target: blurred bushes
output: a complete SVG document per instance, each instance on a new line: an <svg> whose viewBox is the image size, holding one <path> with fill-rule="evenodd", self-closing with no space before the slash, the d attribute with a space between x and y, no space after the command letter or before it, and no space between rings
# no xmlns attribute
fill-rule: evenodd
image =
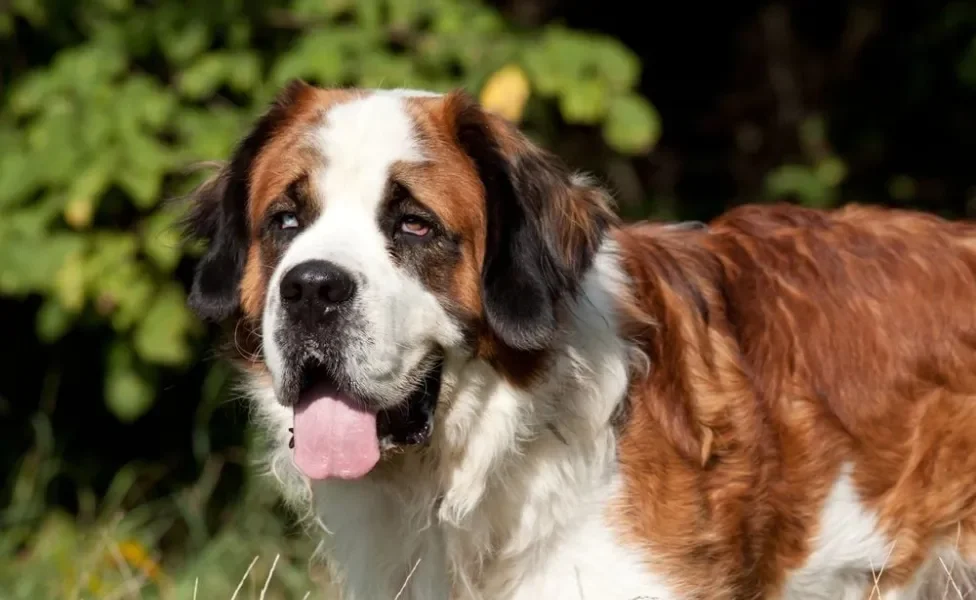
<svg viewBox="0 0 976 600"><path fill-rule="evenodd" d="M408 87L442 90L464 86L545 143L552 143L566 124L596 130L609 150L623 155L646 153L658 139L661 127L654 107L637 91L640 60L616 40L555 25L522 30L505 21L496 10L473 0L214 0L206 2L111 0L12 0L0 14L0 304L5 340L0 346L0 457L5 465L0 496L0 589L25 598L117 594L120 582L162 585L165 568L138 575L168 550L211 556L223 538L232 557L202 578L208 597L217 597L216 577L236 584L255 546L266 552L284 542L281 521L256 518L255 512L272 514L273 498L251 490L245 414L225 407L233 389L227 367L212 360L212 334L188 312L184 301L196 248L184 248L175 227L180 205L165 201L186 194L203 176L191 168L200 161L224 159L284 82L295 77L325 86ZM214 463L220 464L203 498L187 501Z"/></svg>
<svg viewBox="0 0 976 600"><path fill-rule="evenodd" d="M52 345L76 326L106 326L104 401L118 418L128 422L144 415L154 402L160 368L182 368L196 358L189 341L202 330L184 307L184 290L173 277L184 253L174 226L175 211L159 202L169 193L183 192L192 181L184 172L194 161L225 158L248 124L285 82L294 77L325 85L391 86L446 90L460 85L477 92L493 72L512 64L490 91L499 104L520 96L514 87L532 91L531 101L553 101L567 122L602 127L608 145L622 152L648 151L659 133L656 112L634 89L639 73L639 60L615 40L554 27L525 33L512 30L494 10L469 0L348 0L253 3L230 0L186 6L179 2L136 3L120 0L50 2L23 0L0 23L9 43L34 35L24 67L13 69L0 124L0 293L10 296L41 295L44 299L36 316L37 336ZM521 117L522 106L507 113Z"/></svg>

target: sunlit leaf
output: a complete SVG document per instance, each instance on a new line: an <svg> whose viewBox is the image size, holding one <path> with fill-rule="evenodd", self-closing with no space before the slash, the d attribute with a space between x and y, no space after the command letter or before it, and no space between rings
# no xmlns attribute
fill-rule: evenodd
<svg viewBox="0 0 976 600"><path fill-rule="evenodd" d="M613 99L610 103L606 120L603 127L603 133L606 140L611 147L622 153L635 154L646 152L653 148L661 134L661 125L660 116L651 104L641 97L635 94L627 94Z"/></svg>
<svg viewBox="0 0 976 600"><path fill-rule="evenodd" d="M160 38L162 47L168 58L176 64L182 64L194 58L204 51L211 42L211 31L206 22L199 20L190 20L177 31Z"/></svg>
<svg viewBox="0 0 976 600"><path fill-rule="evenodd" d="M100 197L110 183L110 175L111 165L103 161L97 161L91 165L77 177L69 189L64 214L66 222L75 229L85 229L89 226L98 201Z"/></svg>
<svg viewBox="0 0 976 600"><path fill-rule="evenodd" d="M832 197L830 185L818 176L815 170L805 165L787 164L779 167L768 174L765 181L767 195L774 199L782 199L792 197L798 198L802 204L812 207L823 207L829 205Z"/></svg>
<svg viewBox="0 0 976 600"><path fill-rule="evenodd" d="M834 156L830 156L819 162L816 167L816 175L828 186L835 187L841 184L847 175L847 168L844 162L838 157Z"/></svg>
<svg viewBox="0 0 976 600"><path fill-rule="evenodd" d="M598 71L600 76L613 91L620 93L629 91L638 83L640 72L640 61L638 57L621 43L616 40L608 39L593 40L594 61L599 64Z"/></svg>
<svg viewBox="0 0 976 600"><path fill-rule="evenodd" d="M31 292L54 291L54 283L69 257L78 255L84 247L84 240L79 236L68 234L53 234L42 239L26 237L21 234L8 232L0 233L0 291L16 294Z"/></svg>
<svg viewBox="0 0 976 600"><path fill-rule="evenodd" d="M39 339L46 343L51 343L62 337L70 328L74 323L75 313L67 310L55 299L49 298L42 305L36 317L36 328Z"/></svg>
<svg viewBox="0 0 976 600"><path fill-rule="evenodd" d="M562 93L559 105L563 116L567 122L577 124L598 124L607 112L609 100L606 87L599 79L589 79L571 83ZM640 115L620 115L616 118L625 118L636 121Z"/></svg>
<svg viewBox="0 0 976 600"><path fill-rule="evenodd" d="M58 302L69 311L79 312L83 306L85 297L84 257L79 253L75 253L68 256L60 266L53 282L53 290Z"/></svg>
<svg viewBox="0 0 976 600"><path fill-rule="evenodd" d="M107 408L122 422L132 422L142 416L151 408L155 398L155 390L144 369L140 369L136 358L128 346L120 341L112 346L107 357L105 383L105 401Z"/></svg>
<svg viewBox="0 0 976 600"><path fill-rule="evenodd" d="M170 285L161 290L155 297L145 316L135 331L134 346L140 357L147 362L173 366L184 364L189 356L188 336L194 331L196 322L188 310L184 294L178 287Z"/></svg>
<svg viewBox="0 0 976 600"><path fill-rule="evenodd" d="M164 272L170 272L176 267L181 258L183 249L181 233L177 223L178 215L174 210L161 210L150 217L146 222L142 237L143 250L152 261Z"/></svg>

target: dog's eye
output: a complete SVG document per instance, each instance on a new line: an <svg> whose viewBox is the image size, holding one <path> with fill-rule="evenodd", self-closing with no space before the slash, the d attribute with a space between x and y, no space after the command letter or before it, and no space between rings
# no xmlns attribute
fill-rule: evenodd
<svg viewBox="0 0 976 600"><path fill-rule="evenodd" d="M299 220L296 214L291 212L282 212L274 216L274 223L279 230L291 230L299 228Z"/></svg>
<svg viewBox="0 0 976 600"><path fill-rule="evenodd" d="M413 215L408 215L400 219L399 225L399 229L402 233L421 238L425 237L430 233L432 228L430 223L420 217Z"/></svg>

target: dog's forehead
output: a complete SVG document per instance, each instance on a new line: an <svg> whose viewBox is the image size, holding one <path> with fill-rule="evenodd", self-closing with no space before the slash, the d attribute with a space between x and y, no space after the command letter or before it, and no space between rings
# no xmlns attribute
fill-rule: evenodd
<svg viewBox="0 0 976 600"><path fill-rule="evenodd" d="M266 207L296 179L306 176L318 200L324 204L332 194L333 203L351 195L349 186L359 184L360 202L365 200L362 194L375 194L375 186L386 182L394 165L423 163L427 160L422 143L424 126L416 117L435 107L440 94L418 90L403 89L383 90L356 89L328 90L309 88L308 92L285 108L285 114L261 149L250 174L252 195L251 213L253 222L258 222Z"/></svg>
<svg viewBox="0 0 976 600"><path fill-rule="evenodd" d="M422 97L423 93L406 91L378 92L374 91L347 102L335 104L324 111L321 121L315 125L309 133L311 142L331 171L386 169L395 162L420 162L425 159L419 139L418 123L411 117L410 98Z"/></svg>

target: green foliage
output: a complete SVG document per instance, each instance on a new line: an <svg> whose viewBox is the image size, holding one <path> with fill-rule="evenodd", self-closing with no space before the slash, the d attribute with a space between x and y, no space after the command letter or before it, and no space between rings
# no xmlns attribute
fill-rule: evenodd
<svg viewBox="0 0 976 600"><path fill-rule="evenodd" d="M596 125L603 124L604 138L613 149L626 154L647 152L654 144L660 135L660 120L655 110L647 100L632 91L639 78L640 66L637 57L616 40L605 40L598 36L569 30L559 27L551 27L541 35L539 41L526 49L523 60L534 86L543 97L556 99L565 120L573 124Z"/></svg>
<svg viewBox="0 0 976 600"><path fill-rule="evenodd" d="M833 153L827 140L825 123L819 118L809 118L801 124L799 135L802 149L807 159L807 163L786 163L775 168L767 174L765 183L767 195L773 198L795 198L802 204L815 208L826 208L837 203L839 188L848 173L843 160Z"/></svg>
<svg viewBox="0 0 976 600"><path fill-rule="evenodd" d="M309 575L312 540L298 538L275 513L275 490L247 477L237 504L229 509L217 528L210 530L206 523L206 513L218 504L213 497L213 486L226 466L211 458L198 481L175 494L149 501L139 497L140 472L146 468L135 464L118 472L92 510L83 510L79 517L60 509L45 510L44 492L62 467L54 454L51 424L42 417L34 420L39 442L21 463L13 481L11 502L0 514L0 597L5 600L74 599L133 599L186 600L192 598L230 599L239 585L238 599L298 599L316 587ZM173 531L185 531L190 540L181 556L165 556L162 550L164 536ZM307 597L324 598L317 590ZM89 500L82 500L82 506L94 504ZM267 593L260 592L267 582Z"/></svg>
<svg viewBox="0 0 976 600"><path fill-rule="evenodd" d="M105 403L121 421L136 420L153 406L160 369L181 369L195 360L194 341L203 330L186 309L184 288L174 282L174 274L186 252L174 227L179 213L161 203L164 197L185 192L196 180L185 172L196 161L223 159L281 85L293 77L328 86L394 86L447 90L458 86L477 92L491 74L511 63L524 66L534 101L556 108L566 122L602 127L607 145L621 153L642 153L653 147L661 127L653 107L634 91L639 72L638 58L613 39L552 26L539 33L513 30L495 11L473 0L299 0L258 3L230 0L185 5L177 2L135 3L125 0L16 0L0 22L0 37L14 35L13 18L19 18L61 40L52 60L17 73L0 107L0 294L17 297L38 296L44 298L36 320L37 336L51 345L78 328L105 327L111 330L105 345Z"/></svg>

